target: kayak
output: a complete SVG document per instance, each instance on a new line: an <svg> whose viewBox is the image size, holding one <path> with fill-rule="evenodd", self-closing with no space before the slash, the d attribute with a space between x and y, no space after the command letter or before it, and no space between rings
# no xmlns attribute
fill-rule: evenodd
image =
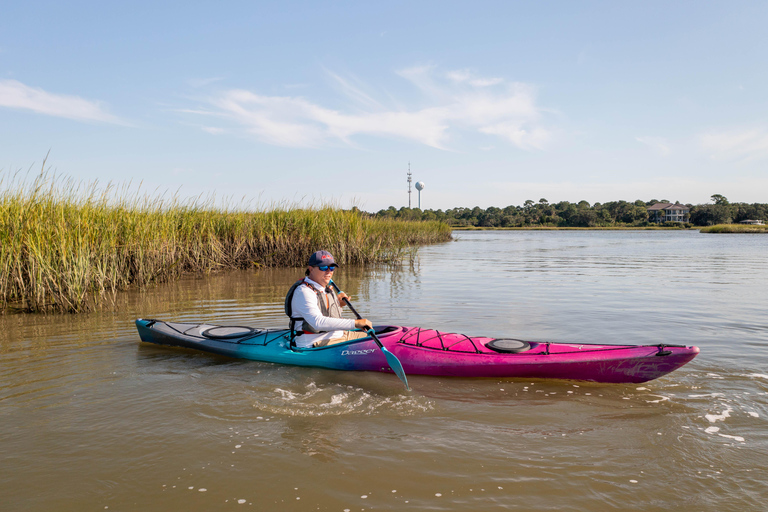
<svg viewBox="0 0 768 512"><path fill-rule="evenodd" d="M384 347L399 359L406 374L439 376L577 380L607 383L641 383L666 375L691 361L700 351L694 346L660 344L650 345L622 345L533 342L508 338L475 337L416 327L390 326L375 326L374 330ZM289 330L188 323L178 323L147 319L137 319L136 324L141 341L162 345L190 348L230 357L274 363L339 370L393 372L384 355L370 336L324 347L300 348L291 345Z"/></svg>

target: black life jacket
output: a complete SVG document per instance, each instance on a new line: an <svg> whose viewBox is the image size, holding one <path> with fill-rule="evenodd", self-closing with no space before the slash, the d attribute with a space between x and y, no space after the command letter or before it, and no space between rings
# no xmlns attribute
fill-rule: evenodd
<svg viewBox="0 0 768 512"><path fill-rule="evenodd" d="M289 316L289 328L291 332L291 341L296 335L307 334L316 334L329 331L318 331L311 326L300 317L294 317L292 311L292 300L296 290L300 285L305 285L316 293L319 307L323 316L335 318L342 318L342 309L336 294L330 287L326 288L325 293L316 288L302 278L294 283L289 290L286 296L284 307L286 315ZM295 331L296 322L301 322L302 326L302 331ZM328 297L328 304L326 304L326 297Z"/></svg>

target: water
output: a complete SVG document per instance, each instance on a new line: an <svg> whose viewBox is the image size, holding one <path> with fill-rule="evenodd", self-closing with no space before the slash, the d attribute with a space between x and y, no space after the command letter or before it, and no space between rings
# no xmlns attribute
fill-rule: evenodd
<svg viewBox="0 0 768 512"><path fill-rule="evenodd" d="M245 271L202 278L192 277L143 292L133 291L117 295L114 311L74 316L0 315L0 510L145 510L350 510L679 510L762 511L768 490L768 321L768 235L706 235L695 232L455 232L456 241L420 249L414 261L395 267L342 269L335 278L362 313L378 322L422 326L467 333L553 341L696 344L703 350L695 361L664 378L641 385L602 385L574 382L408 377L413 390L407 393L395 376L276 366L139 343L132 319L139 317L270 327L283 326L282 296L302 270Z"/></svg>

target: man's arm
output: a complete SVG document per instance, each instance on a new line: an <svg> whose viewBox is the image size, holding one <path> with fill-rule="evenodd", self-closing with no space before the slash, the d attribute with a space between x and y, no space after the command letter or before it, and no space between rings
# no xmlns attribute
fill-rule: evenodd
<svg viewBox="0 0 768 512"><path fill-rule="evenodd" d="M313 328L318 331L349 330L356 328L356 321L351 319L324 317L317 303L317 296L314 291L305 286L300 286L295 292L292 301L292 308L293 316L302 318Z"/></svg>

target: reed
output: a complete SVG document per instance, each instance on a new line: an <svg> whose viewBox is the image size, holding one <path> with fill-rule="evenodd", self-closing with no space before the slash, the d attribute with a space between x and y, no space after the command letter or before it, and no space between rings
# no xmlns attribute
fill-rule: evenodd
<svg viewBox="0 0 768 512"><path fill-rule="evenodd" d="M331 251L340 264L364 264L397 260L411 246L449 240L451 231L447 224L436 222L410 222L371 218L364 213L325 205L303 208L280 205L254 211L243 205L232 208L215 206L213 198L184 201L175 196L142 193L131 189L130 185L100 187L97 182L83 183L42 172L33 181L14 175L0 176L0 310L80 312L92 309L121 289L174 279L185 273L255 267L302 266L311 252L321 248Z"/></svg>
<svg viewBox="0 0 768 512"><path fill-rule="evenodd" d="M735 224L720 224L701 228L700 233L768 233L768 225Z"/></svg>

